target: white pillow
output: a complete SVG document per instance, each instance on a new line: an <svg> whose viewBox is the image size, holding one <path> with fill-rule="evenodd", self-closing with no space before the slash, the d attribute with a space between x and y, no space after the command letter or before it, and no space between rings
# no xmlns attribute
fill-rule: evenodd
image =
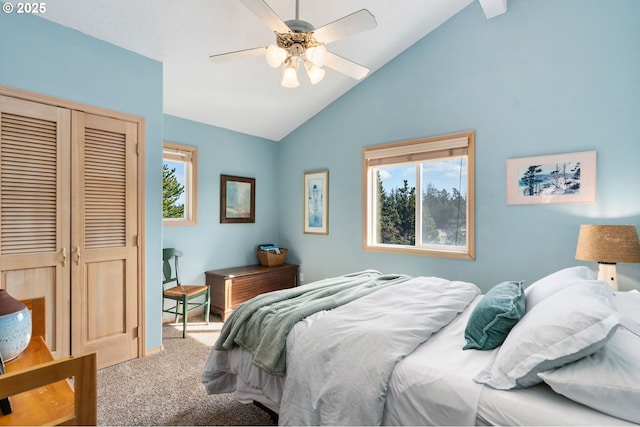
<svg viewBox="0 0 640 427"><path fill-rule="evenodd" d="M612 303L613 291L606 283L597 281L584 281L557 292L543 300L527 313L511 331L497 353L495 360L475 377L475 381L499 389L524 388L543 382L538 373L559 367L593 353L603 346L618 325L618 315Z"/></svg>
<svg viewBox="0 0 640 427"><path fill-rule="evenodd" d="M619 327L605 346L595 353L576 362L551 371L540 373L539 376L556 392L585 405L618 418L640 424L640 410L638 406L640 402L640 338L624 328Z"/></svg>
<svg viewBox="0 0 640 427"><path fill-rule="evenodd" d="M573 284L587 280L596 280L595 273L590 269L584 266L576 266L557 271L540 279L528 286L525 290L527 313L541 301Z"/></svg>
<svg viewBox="0 0 640 427"><path fill-rule="evenodd" d="M622 292L616 292L613 301L619 313L633 320L638 323L640 323L640 292L634 289L634 290Z"/></svg>

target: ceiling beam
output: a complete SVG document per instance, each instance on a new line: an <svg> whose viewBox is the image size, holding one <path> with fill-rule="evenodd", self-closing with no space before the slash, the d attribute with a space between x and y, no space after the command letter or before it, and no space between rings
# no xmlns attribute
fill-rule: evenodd
<svg viewBox="0 0 640 427"><path fill-rule="evenodd" d="M507 0L479 0L482 7L485 15L487 19L489 19L502 14L506 13L507 7Z"/></svg>

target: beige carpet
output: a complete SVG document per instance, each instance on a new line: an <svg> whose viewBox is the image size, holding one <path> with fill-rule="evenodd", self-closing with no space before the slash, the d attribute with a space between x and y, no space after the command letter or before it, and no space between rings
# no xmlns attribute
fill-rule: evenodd
<svg viewBox="0 0 640 427"><path fill-rule="evenodd" d="M219 334L222 324L219 320L207 326L202 319L194 318L189 326L187 339L181 339L181 325L163 325L163 343L165 350L142 359L136 359L107 368L98 371L98 425L273 425L270 417L254 405L241 404L235 400L235 394L208 395L199 380L211 347Z"/></svg>

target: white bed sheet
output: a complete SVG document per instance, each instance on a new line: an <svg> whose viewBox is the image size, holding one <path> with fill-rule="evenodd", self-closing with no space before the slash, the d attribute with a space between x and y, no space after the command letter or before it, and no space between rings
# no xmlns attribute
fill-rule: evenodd
<svg viewBox="0 0 640 427"><path fill-rule="evenodd" d="M610 416L573 401L556 393L546 384L542 383L529 388L506 391L493 389L489 387L483 388L478 410L478 416L479 424L492 425L575 425L586 426L625 425L636 425L623 420Z"/></svg>
<svg viewBox="0 0 640 427"><path fill-rule="evenodd" d="M478 296L467 309L450 324L422 345L408 357L398 364L390 380L384 419L386 425L505 425L635 425L594 410L558 394L544 383L530 388L506 391L493 389L473 382L473 377L494 359L497 349L488 351L472 350L462 350L464 343L464 330L471 312L483 296ZM479 392L477 403L468 398L475 387ZM466 398L468 404L460 405Z"/></svg>
<svg viewBox="0 0 640 427"><path fill-rule="evenodd" d="M397 364L390 379L383 421L387 425L462 425L466 424L487 425L635 425L594 410L555 393L545 383L526 389L505 391L492 389L476 383L471 379L493 359L496 351L462 350L464 343L464 329L471 312L483 296L479 296L452 323L433 336L410 355ZM220 376L215 387L218 393L236 391L238 400L247 403L257 401L277 412L285 377L275 377L265 373L251 365L251 354L239 348L232 351L218 352L217 362ZM287 348L293 344L295 337L319 316L325 316L327 312L320 312L298 323L287 337Z"/></svg>

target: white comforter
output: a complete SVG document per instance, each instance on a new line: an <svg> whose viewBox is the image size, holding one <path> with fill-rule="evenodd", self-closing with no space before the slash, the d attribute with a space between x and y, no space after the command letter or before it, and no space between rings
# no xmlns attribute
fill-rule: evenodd
<svg viewBox="0 0 640 427"><path fill-rule="evenodd" d="M302 333L296 336L287 358L287 374L280 409L280 423L292 425L381 425L388 382L395 365L433 334L451 322L480 292L476 285L465 282L449 281L444 279L419 277L372 294L333 310L327 315L317 319Z"/></svg>
<svg viewBox="0 0 640 427"><path fill-rule="evenodd" d="M396 363L386 388L386 402L382 422L386 425L478 425L541 425L551 423L557 425L631 425L623 420L603 414L555 393L544 383L531 388L506 391L486 388L471 379L492 360L496 351L461 350L464 344L464 330L472 311L483 295L479 295L448 325L419 346L408 356ZM269 375L252 364L252 354L237 347L232 351L212 351L212 357L208 360L203 379L209 393L224 393L238 391L238 399L244 403L259 401L278 413L283 392L285 377ZM290 356L299 338L305 335L305 331L333 314L332 310L319 312L297 323L287 337L287 355ZM629 307L617 307L620 311L638 322L637 298ZM342 404L346 408L350 407L353 400L349 399ZM631 298L636 291L619 293ZM387 305L381 304L379 309L385 310Z"/></svg>

